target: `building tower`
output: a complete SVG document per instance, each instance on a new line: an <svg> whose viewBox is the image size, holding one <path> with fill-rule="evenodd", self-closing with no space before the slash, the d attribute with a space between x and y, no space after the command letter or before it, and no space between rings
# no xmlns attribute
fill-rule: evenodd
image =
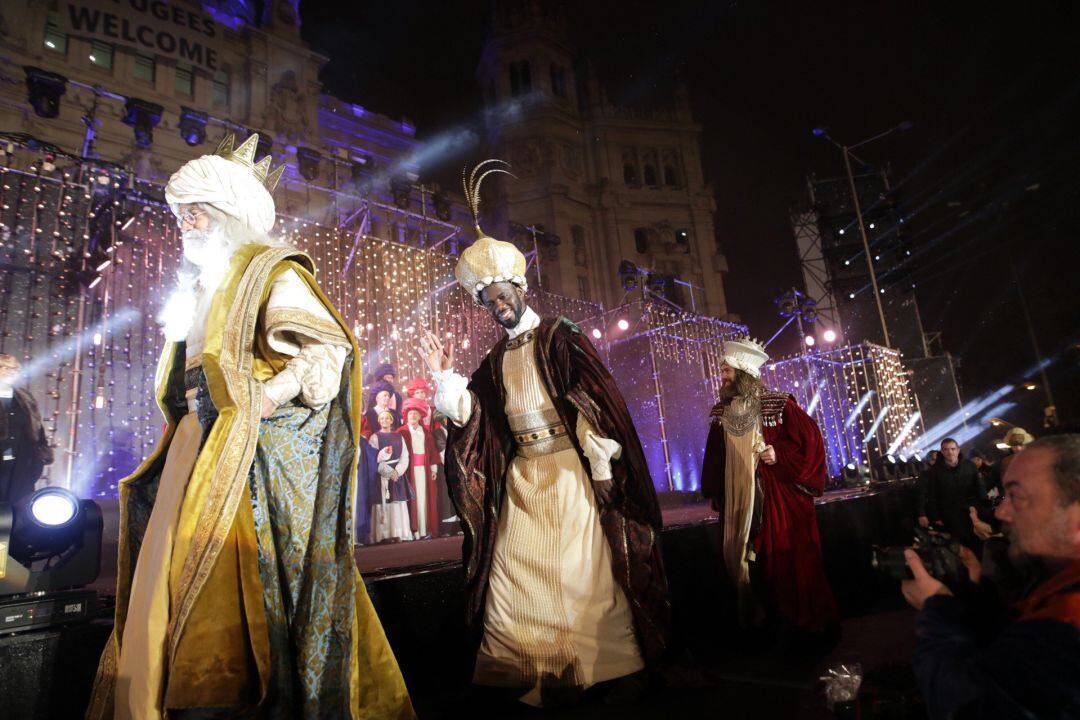
<svg viewBox="0 0 1080 720"><path fill-rule="evenodd" d="M687 309L718 317L728 316L722 276L728 265L717 245L714 225L715 199L702 174L701 129L692 119L686 88L677 81L674 107L641 109L616 106L609 101L587 62L570 43L565 6L556 0L520 0L493 4L477 76L484 96L488 155L509 160L518 179L500 183L496 204L511 237L539 249L543 289L615 307L626 300L617 269L626 260L653 273L666 298Z"/></svg>

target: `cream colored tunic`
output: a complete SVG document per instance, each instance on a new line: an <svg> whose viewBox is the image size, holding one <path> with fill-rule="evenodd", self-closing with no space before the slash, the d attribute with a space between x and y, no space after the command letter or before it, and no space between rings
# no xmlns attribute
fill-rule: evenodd
<svg viewBox="0 0 1080 720"><path fill-rule="evenodd" d="M556 435L536 444L524 443L507 471L504 503L500 513L486 603L484 635L477 659L474 681L478 684L529 688L521 700L539 705L541 686L585 686L630 674L644 667L634 634L629 603L613 577L610 550L601 527L594 493L587 473L561 425L553 403L544 386L535 362L535 337L519 348L506 350L503 361L504 407L514 433L551 427ZM598 436L585 420L575 429L598 479L610 479L610 460L622 453L618 443ZM435 405L460 425L471 413L469 398L443 375ZM529 332L540 320L530 309L511 337Z"/></svg>
<svg viewBox="0 0 1080 720"><path fill-rule="evenodd" d="M740 621L745 625L752 624L757 608L751 590L748 561L754 559L749 543L756 489L755 482L756 470L759 454L754 450L763 444L760 420L759 416L748 429L738 435L726 426L724 435L726 447L724 505L723 543L725 564L729 574L736 586ZM744 402L737 397L732 403L732 409L737 410L736 404Z"/></svg>
<svg viewBox="0 0 1080 720"><path fill-rule="evenodd" d="M133 575L127 619L123 631L117 675L115 719L163 719L163 702L168 662L166 655L170 599L171 560L180 510L202 439L202 428L197 417L196 390L187 391L188 413L181 419L169 447L158 490ZM320 342L322 324L335 321L296 273L290 269L274 280L265 312L294 320L297 332L267 334L268 344L291 357L283 371L264 383L264 392L281 404L298 396L308 406L319 406L334 399L340 387L340 376L349 348ZM193 324L186 337L186 364L188 368L200 366L212 293L204 290L197 295ZM310 325L310 334L299 335L301 325Z"/></svg>

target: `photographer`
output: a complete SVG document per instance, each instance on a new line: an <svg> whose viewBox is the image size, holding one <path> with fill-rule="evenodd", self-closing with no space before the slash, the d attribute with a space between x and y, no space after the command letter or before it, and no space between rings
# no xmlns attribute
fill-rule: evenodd
<svg viewBox="0 0 1080 720"><path fill-rule="evenodd" d="M917 555L909 550L905 554L914 578L901 584L907 602L920 611L916 620L917 644L913 661L915 674L932 718L1080 718L1080 434L1046 437L1032 444L1010 464L1004 478L1005 498L995 511L1010 541L1009 554L1012 560L1039 568L1039 581L1011 608L994 602L995 593L984 583L971 593L957 587L960 596L930 575ZM972 554L964 551L962 558L972 580L978 583L981 568Z"/></svg>

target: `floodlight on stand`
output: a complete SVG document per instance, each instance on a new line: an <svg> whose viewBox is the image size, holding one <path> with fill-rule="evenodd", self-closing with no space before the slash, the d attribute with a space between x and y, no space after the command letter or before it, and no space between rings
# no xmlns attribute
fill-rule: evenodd
<svg viewBox="0 0 1080 720"><path fill-rule="evenodd" d="M57 590L91 584L99 574L103 523L100 508L92 500L81 500L68 490L58 487L46 487L16 502L0 502L0 563L6 564L6 572L0 576L0 596Z"/></svg>
<svg viewBox="0 0 1080 720"><path fill-rule="evenodd" d="M831 329L827 329L823 334L823 340L828 343L836 342L837 336L835 331Z"/></svg>

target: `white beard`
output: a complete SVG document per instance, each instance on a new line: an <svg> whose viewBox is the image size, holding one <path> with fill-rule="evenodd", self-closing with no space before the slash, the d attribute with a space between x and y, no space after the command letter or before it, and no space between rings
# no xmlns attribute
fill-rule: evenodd
<svg viewBox="0 0 1080 720"><path fill-rule="evenodd" d="M232 252L232 247L226 238L223 226L215 225L207 230L187 230L182 235L184 257L199 269L198 283L208 292L214 292L225 275Z"/></svg>
<svg viewBox="0 0 1080 720"><path fill-rule="evenodd" d="M223 227L216 225L206 230L186 230L182 235L184 258L197 268L197 274L181 272L175 289L168 299L158 318L167 339L171 341L182 341L186 338L194 322L199 292L214 294L226 274L232 252L231 244L226 240Z"/></svg>

